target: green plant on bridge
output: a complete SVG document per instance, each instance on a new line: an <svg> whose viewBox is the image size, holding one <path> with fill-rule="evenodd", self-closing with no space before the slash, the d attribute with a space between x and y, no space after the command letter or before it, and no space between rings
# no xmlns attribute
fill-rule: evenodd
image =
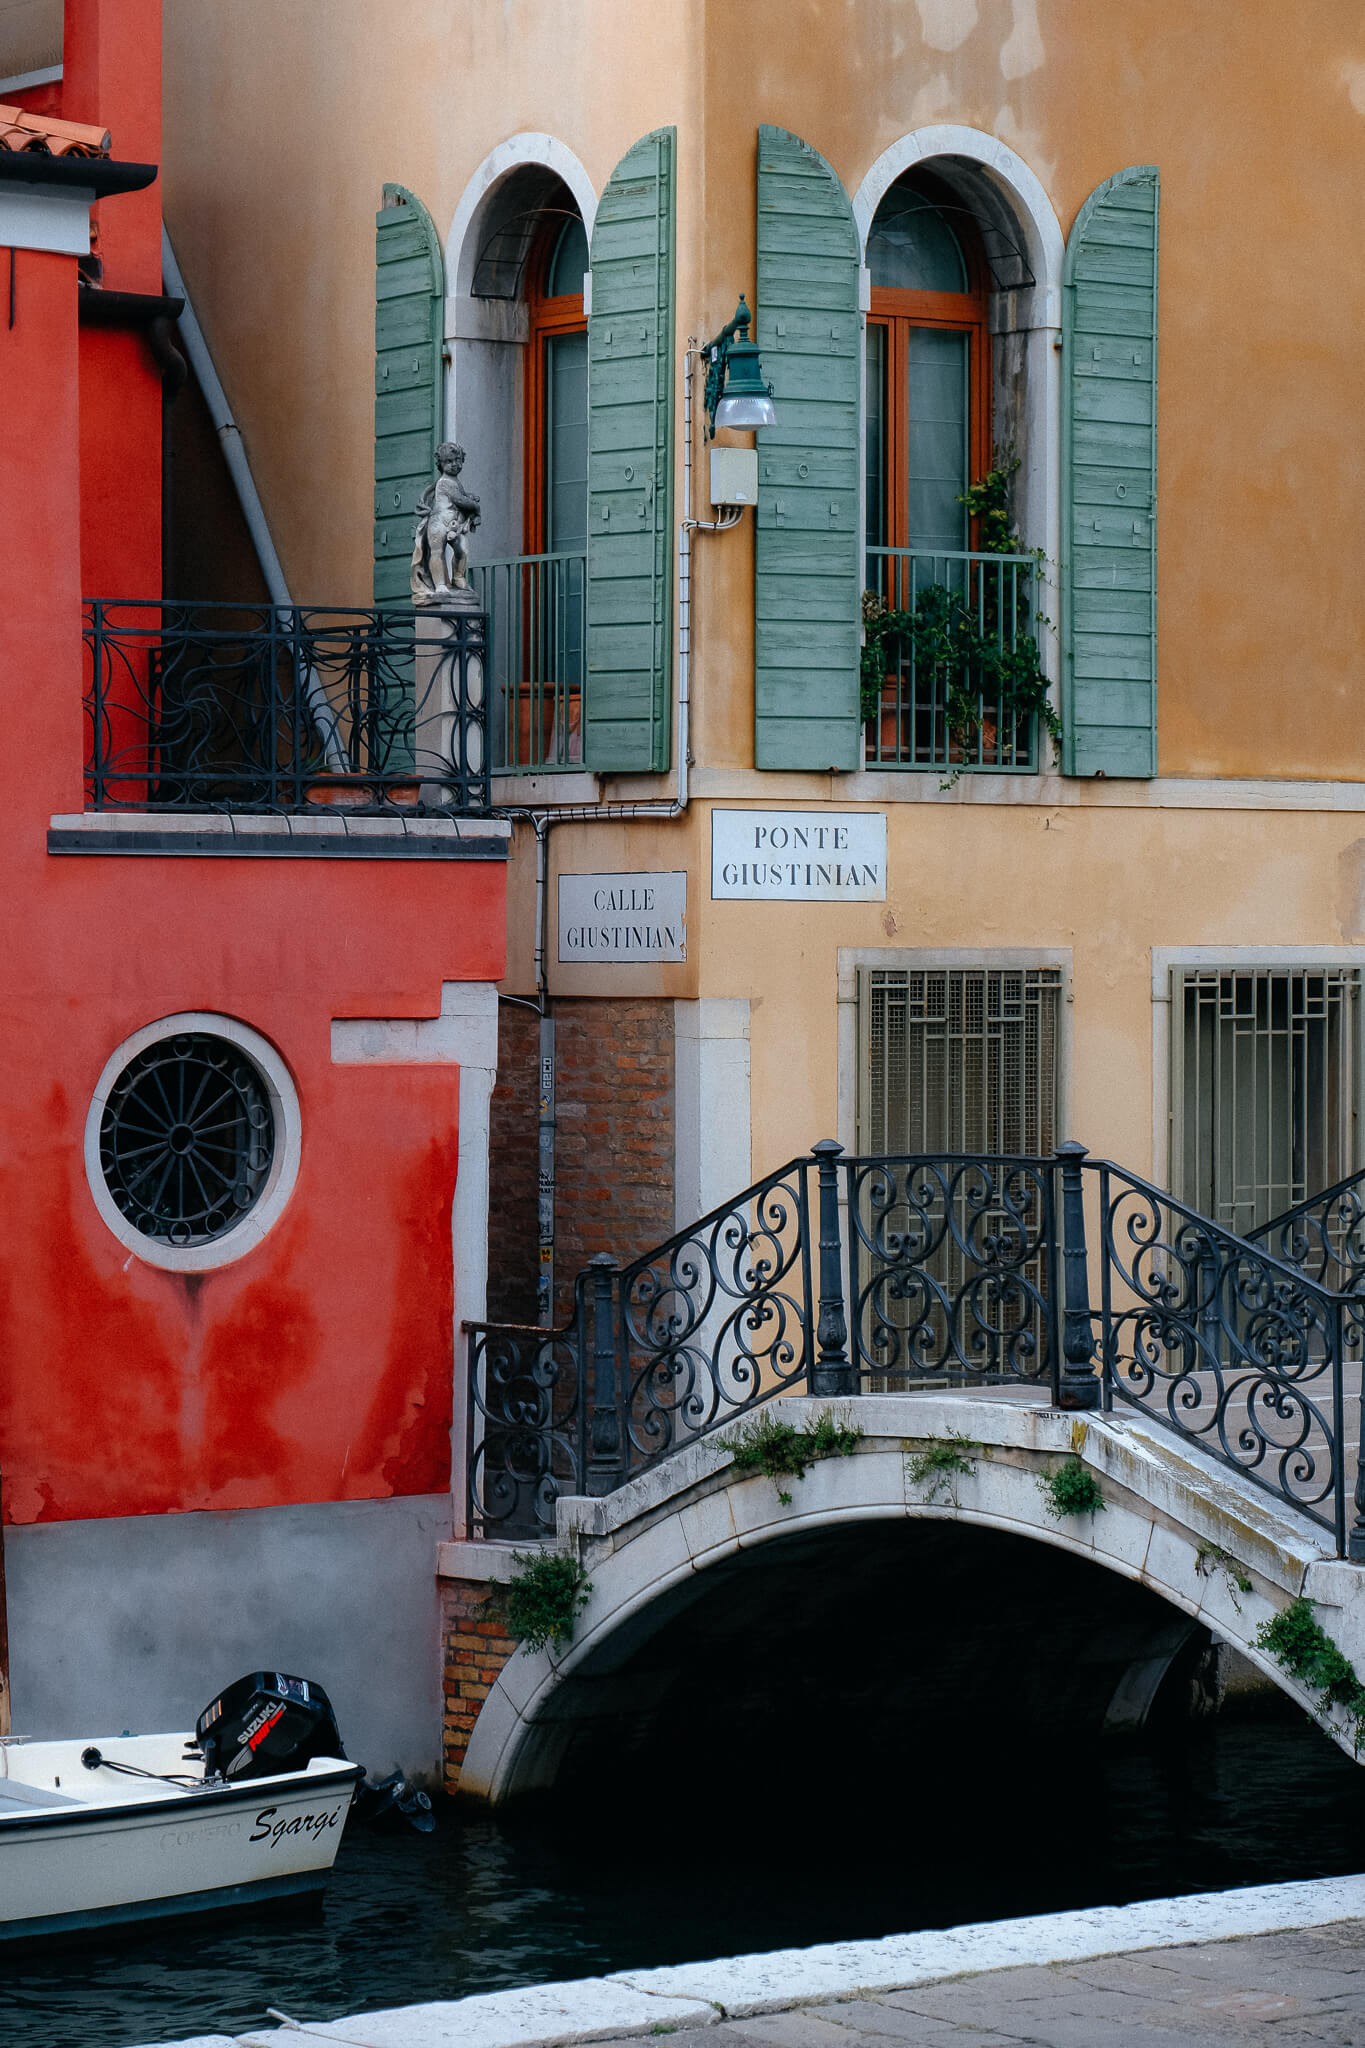
<svg viewBox="0 0 1365 2048"><path fill-rule="evenodd" d="M1055 1471L1041 1477L1038 1482L1049 1514L1056 1519L1088 1515L1104 1511L1105 1503L1098 1483L1079 1457L1073 1456Z"/></svg>
<svg viewBox="0 0 1365 2048"><path fill-rule="evenodd" d="M956 1483L959 1477L973 1477L976 1468L974 1460L966 1455L968 1451L979 1451L981 1446L960 1432L950 1431L946 1439L930 1440L923 1451L906 1456L906 1476L911 1485L925 1489L922 1496L925 1504L941 1498L955 1508L960 1506Z"/></svg>
<svg viewBox="0 0 1365 2048"><path fill-rule="evenodd" d="M592 1586L579 1559L559 1552L512 1553L517 1569L508 1584L492 1583L489 1593L504 1612L509 1632L529 1653L538 1651L551 1644L560 1649L572 1640L578 1612L586 1606Z"/></svg>
<svg viewBox="0 0 1365 2048"><path fill-rule="evenodd" d="M1253 1584L1245 1569L1233 1555L1217 1544L1205 1543L1199 1546L1196 1558L1196 1569L1201 1576L1211 1577L1215 1571L1221 1574L1235 1610L1241 1612L1240 1594L1251 1593Z"/></svg>
<svg viewBox="0 0 1365 2048"><path fill-rule="evenodd" d="M1316 1695L1319 1709L1324 1715L1341 1708L1349 1721L1354 1749L1358 1756L1365 1738L1365 1689L1349 1659L1316 1620L1313 1600L1300 1596L1258 1627L1255 1640L1288 1673Z"/></svg>
<svg viewBox="0 0 1365 2048"><path fill-rule="evenodd" d="M818 1413L807 1428L799 1428L766 1412L743 1423L733 1437L719 1439L720 1447L730 1453L737 1468L744 1473L761 1473L775 1480L787 1477L802 1479L810 1465L833 1456L852 1456L863 1432L838 1419L829 1409ZM781 1504L790 1505L793 1495L779 1486L778 1497Z"/></svg>

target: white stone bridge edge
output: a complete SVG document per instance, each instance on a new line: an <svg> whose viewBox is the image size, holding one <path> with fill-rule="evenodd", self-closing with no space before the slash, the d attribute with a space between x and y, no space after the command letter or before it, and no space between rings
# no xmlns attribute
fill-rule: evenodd
<svg viewBox="0 0 1365 2048"><path fill-rule="evenodd" d="M1255 1642L1258 1625L1300 1594L1320 1604L1322 1625L1358 1668L1365 1653L1365 1567L1335 1559L1329 1533L1134 1414L1073 1414L984 1396L943 1393L830 1401L781 1396L765 1411L800 1426L831 1406L863 1432L856 1453L815 1463L782 1504L773 1479L739 1475L718 1436L700 1439L604 1498L559 1500L557 1546L578 1553L593 1587L572 1642L563 1653L517 1651L487 1697L471 1735L460 1789L496 1801L512 1788L521 1745L552 1692L626 1622L684 1579L750 1547L793 1533L858 1520L925 1516L994 1528L1052 1544L1143 1584L1230 1644L1325 1727L1347 1754L1354 1754L1348 1726L1330 1717ZM1038 1479L1073 1454L1095 1475L1105 1499L1104 1512L1059 1520L1050 1515ZM908 1475L914 1451L957 1434L975 1468L932 1499ZM441 1571L463 1577L507 1577L508 1545L462 1543L442 1546ZM1241 1592L1219 1563L1225 1555L1253 1584Z"/></svg>

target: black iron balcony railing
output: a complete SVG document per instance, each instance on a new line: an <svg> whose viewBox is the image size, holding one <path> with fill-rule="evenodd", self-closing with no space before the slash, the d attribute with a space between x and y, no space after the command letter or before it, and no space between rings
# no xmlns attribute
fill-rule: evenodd
<svg viewBox="0 0 1365 2048"><path fill-rule="evenodd" d="M85 776L87 809L304 813L322 805L375 814L393 810L466 815L489 810L484 685L486 618L481 612L436 617L410 611L95 600L85 604Z"/></svg>
<svg viewBox="0 0 1365 2048"><path fill-rule="evenodd" d="M470 1324L468 1517L474 1533L529 1535L552 1527L562 1493L603 1493L784 1391L834 1397L931 1387L1020 1387L1064 1408L1132 1409L1321 1526L1340 1554L1365 1561L1365 1468L1360 1462L1362 1302L1323 1278L1319 1220L1293 1212L1255 1242L1237 1236L1128 1171L1069 1143L1052 1156L845 1157L826 1141L621 1270L599 1258L577 1282L572 1316L561 1330ZM1335 1251L1335 1276L1349 1270L1344 1249ZM1318 1200L1340 1210L1339 1189Z"/></svg>
<svg viewBox="0 0 1365 2048"><path fill-rule="evenodd" d="M1047 694L1038 656L1037 563L1033 556L875 548L867 549L863 671L867 765L885 768L1021 772L1035 769L1038 761L1038 700Z"/></svg>

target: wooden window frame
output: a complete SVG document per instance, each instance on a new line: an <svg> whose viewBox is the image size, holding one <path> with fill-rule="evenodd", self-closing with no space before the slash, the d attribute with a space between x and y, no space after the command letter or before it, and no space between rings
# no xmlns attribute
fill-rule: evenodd
<svg viewBox="0 0 1365 2048"><path fill-rule="evenodd" d="M986 475L992 460L992 354L988 320L989 274L977 237L964 225L952 224L968 270L969 290L962 293L871 287L867 325L884 329L885 390L883 412L884 454L884 545L891 549L908 547L907 407L909 331L928 328L968 334L968 485ZM969 529L968 548L980 537L974 520ZM926 191L922 196L931 204L945 203Z"/></svg>
<svg viewBox="0 0 1365 2048"><path fill-rule="evenodd" d="M582 292L550 296L545 289L558 244L568 222L557 216L546 224L533 249L527 268L528 339L524 385L524 430L523 529L526 554L547 553L546 459L546 433L548 397L548 342L556 336L588 331Z"/></svg>

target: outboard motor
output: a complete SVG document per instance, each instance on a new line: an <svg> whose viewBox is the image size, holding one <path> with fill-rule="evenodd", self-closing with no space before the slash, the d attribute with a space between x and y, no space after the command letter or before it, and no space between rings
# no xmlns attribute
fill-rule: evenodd
<svg viewBox="0 0 1365 2048"><path fill-rule="evenodd" d="M345 1758L334 1712L324 1690L314 1682L276 1672L258 1672L244 1676L225 1689L197 1718L194 1738L203 1752L205 1779L243 1780L303 1769L314 1757Z"/></svg>

